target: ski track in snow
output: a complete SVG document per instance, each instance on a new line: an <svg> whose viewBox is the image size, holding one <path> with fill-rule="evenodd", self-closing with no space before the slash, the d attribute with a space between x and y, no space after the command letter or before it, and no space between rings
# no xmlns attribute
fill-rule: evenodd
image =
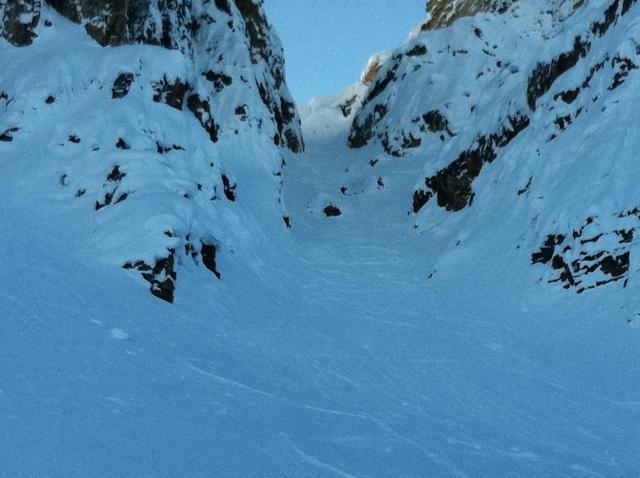
<svg viewBox="0 0 640 478"><path fill-rule="evenodd" d="M249 386L245 385L234 380L217 375L190 364L185 364L188 368L201 374L211 378L223 384L238 388L242 390L266 397L275 398L275 396L267 392L262 391Z"/></svg>
<svg viewBox="0 0 640 478"><path fill-rule="evenodd" d="M497 291L485 301L471 290L466 301L458 301L450 283L431 290L426 279L428 248L421 236L413 234L410 224L358 223L369 199L352 198L349 213L333 222L306 208L342 168L344 155L325 156L326 147L310 138L308 154L289 169L287 200L295 222L293 247L301 259L268 296L259 295L261 276L245 285L246 272L229 270L222 285L233 300L218 294L201 306L188 297L170 307L156 301L115 276L112 297L123 297L122 305L98 295L86 302L89 288L77 281L75 288L65 285L79 276L106 274L95 269L70 268L59 254L38 256L22 277L1 276L9 286L1 294L7 317L1 327L2 337L11 337L11 347L0 352L3 363L14 363L12 374L2 374L2 437L16 451L48 422L47 429L85 438L84 458L72 465L70 459L13 466L14 476L38 476L38 470L54 470L50 475L81 476L71 470L89 470L93 476L175 476L189 459L189 476L210 476L202 470L228 476L595 476L628 475L640 464L639 451L633 444L633 420L638 418L637 394L615 381L606 389L607 378L580 368L579 357L589 357L569 338L566 345L541 332L551 310L533 302L521 317L521 298ZM173 449L179 461L163 461L163 471L153 467L154 456L127 439L157 421L149 436L155 450ZM43 456L66 457L74 438L35 448ZM25 301L21 292L34 283L51 288L51 294ZM98 460L86 450L98 440L111 455ZM127 446L138 455L133 464L115 459ZM14 218L4 217L16 228L15 238L31 226ZM625 344L621 357L628 363L639 356ZM18 463L15 452L4 450L0 462ZM242 458L234 451L255 441L257 445ZM110 463L115 473L97 471L96 463ZM598 328L586 333L597 351ZM43 244L29 244L29 251L50 250ZM179 438L161 438L169 430L177 431ZM558 325L578 334L581 326ZM109 272L98 280L114 281ZM42 358L27 352L37 347ZM18 245L18 256L28 249ZM615 340L629 332L621 329Z"/></svg>
<svg viewBox="0 0 640 478"><path fill-rule="evenodd" d="M355 475L350 474L343 471L329 464L322 461L315 457L310 455L297 446L290 438L283 434L283 438L292 449L306 462L315 467L317 467L330 473L331 474L344 478L355 478Z"/></svg>

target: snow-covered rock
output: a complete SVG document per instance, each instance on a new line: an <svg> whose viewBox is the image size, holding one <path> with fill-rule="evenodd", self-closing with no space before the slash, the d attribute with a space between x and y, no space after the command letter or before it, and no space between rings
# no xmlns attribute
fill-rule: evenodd
<svg viewBox="0 0 640 478"><path fill-rule="evenodd" d="M3 70L0 76L0 163L14 181L38 182L37 191L32 191L33 200L77 210L77 220L87 224L87 235L94 244L97 258L140 273L158 297L172 302L182 264L194 263L210 270L214 280L222 275L216 257L243 245L252 250L265 249L263 242L285 229L286 212L282 203L282 175L288 156L303 150L299 118L285 82L282 46L263 14L260 0L162 2L109 2L20 0L3 4L0 14L3 38L0 45Z"/></svg>
<svg viewBox="0 0 640 478"><path fill-rule="evenodd" d="M512 246L529 251L520 258L550 266L542 278L581 291L612 282L625 286L636 271L633 262L640 198L634 186L640 179L634 156L640 145L632 132L638 123L634 105L637 101L640 30L636 21L640 8L635 0L602 0L590 2L556 0L545 2L486 2L466 1L429 2L430 19L420 31L381 65L355 113L349 139L350 148L370 148L372 157L383 151L388 158L420 158L424 166L413 191L401 191L420 231L433 229L456 220L449 216L463 214L466 232L492 226L497 233L513 234ZM588 238L579 233L586 224L591 232ZM540 246L548 252L538 257ZM556 240L573 236L572 242Z"/></svg>

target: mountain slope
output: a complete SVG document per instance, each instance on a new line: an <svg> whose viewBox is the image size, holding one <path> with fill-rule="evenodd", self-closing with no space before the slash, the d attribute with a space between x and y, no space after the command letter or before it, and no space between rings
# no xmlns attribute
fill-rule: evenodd
<svg viewBox="0 0 640 478"><path fill-rule="evenodd" d="M426 26L406 45L392 54L380 69L354 117L348 144L355 149L375 144L384 150L384 158L423 158L424 170L411 192L402 192L419 228L430 230L459 221L464 222L464 234L471 236L494 222L498 229L520 231L519 237L513 237L510 246L522 250L520 261L533 261L545 282L553 282L579 293L614 282L625 288L637 270L634 234L638 226L635 157L634 115L637 50L636 1L614 2L547 2L542 6L517 1L503 12L460 18L451 29L431 30Z"/></svg>
<svg viewBox="0 0 640 478"><path fill-rule="evenodd" d="M267 248L251 230L270 224L284 230L281 177L287 155L303 151L299 120L284 81L284 62L278 38L271 32L258 3L242 0L235 2L201 2L128 4L127 16L108 1L102 10L96 2L52 2L53 6L86 28L76 27L47 4L32 2L34 25L27 46L16 47L3 42L1 54L7 66L0 79L0 145L6 177L39 183L38 191L28 191L29 200L77 209L77 220L87 223L86 236L96 244L96 259L139 271L156 296L172 302L181 264L194 261L220 277L215 258L222 248L227 253L235 247ZM9 14L15 4L4 7L5 33L18 29ZM89 36L104 44L128 44L119 48L104 48Z"/></svg>
<svg viewBox="0 0 640 478"><path fill-rule="evenodd" d="M108 47L98 44L103 26L90 11L71 21L44 3L37 23L9 23L11 32L33 32L30 46L18 47L0 39L0 55L8 66L2 74L0 165L0 364L0 448L0 477L181 476L407 476L636 476L640 470L637 297L634 167L634 69L622 76L616 55L634 61L635 3L590 2L574 10L572 2L548 2L550 13L541 13L525 1L470 17L448 18L439 30L419 29L407 45L375 57L360 82L334 97L316 99L301 109L305 154L294 155L279 135L277 113L266 105L258 83L273 85L270 98L277 98L275 60L254 55L262 34L248 23L259 2L190 2L190 19L206 6L216 20L188 42L168 48L134 37L128 21ZM145 266L167 265L173 253L172 304L146 292ZM485 157L476 175L451 176L449 166L464 156L472 166ZM574 273L571 253L593 263L584 274ZM629 269L616 274L617 257L628 253ZM566 263L574 283L547 283L566 271ZM571 56L578 33L590 44ZM415 192L432 195L414 211ZM300 139L296 115L287 125ZM609 54L584 87L585 76ZM207 127L206 101L216 128ZM276 37L266 43L277 54ZM588 290L602 279L619 278ZM550 84L547 74L562 71Z"/></svg>

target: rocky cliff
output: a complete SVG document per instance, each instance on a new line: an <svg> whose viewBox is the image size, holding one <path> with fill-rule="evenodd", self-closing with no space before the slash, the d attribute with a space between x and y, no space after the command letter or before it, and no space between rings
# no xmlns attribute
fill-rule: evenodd
<svg viewBox="0 0 640 478"><path fill-rule="evenodd" d="M625 288L636 269L634 255L640 197L634 192L636 136L628 134L637 122L633 109L640 58L637 1L617 0L591 2L557 0L546 2L428 2L429 18L406 45L388 55L376 57L375 72L369 68L367 80L350 100L351 127L348 142L351 148L367 151L377 168L390 161L421 162L423 168L412 191L398 191L406 197L407 208L418 230L430 231L464 219L466 232L495 222L498 234L523 231L512 239L512 247L527 251L521 259L531 262L544 280L580 292L614 282Z"/></svg>
<svg viewBox="0 0 640 478"><path fill-rule="evenodd" d="M276 225L283 230L288 222L282 201L282 171L289 155L303 151L299 117L286 85L282 49L257 0L186 0L181 2L157 0L50 0L22 0L0 4L0 54L6 67L0 76L0 153L4 158L39 157L44 184L57 184L58 190L48 191L40 200L61 199L61 207L79 207L78 219L89 223L101 258L108 258L127 269L137 270L159 297L172 302L181 264L190 261L221 277L215 258L223 248L229 250L235 239L249 243L263 223Z"/></svg>

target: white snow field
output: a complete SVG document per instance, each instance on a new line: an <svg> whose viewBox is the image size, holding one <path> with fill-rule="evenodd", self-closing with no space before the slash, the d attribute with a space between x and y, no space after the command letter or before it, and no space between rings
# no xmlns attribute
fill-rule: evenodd
<svg viewBox="0 0 640 478"><path fill-rule="evenodd" d="M455 254L448 253L439 281L426 279L447 244L414 234L410 225L373 212L404 208L389 189L346 198L343 216L329 219L307 207L342 177L348 160L333 138L307 131L308 155L290 166L286 190L295 220L290 251L270 255L249 270L223 263L224 280L214 284L194 274L172 305L150 296L142 279L124 276L120 269L97 264L86 241L87 227L74 221L73 211L40 207L44 197L32 197L33 189L12 180L7 161L1 162L0 217L3 232L0 273L2 313L0 359L0 474L4 476L571 476L636 476L640 467L638 368L640 331L629 326L616 308L616 291L601 289L583 297L535 284L530 266L488 231ZM20 167L35 171L41 158L21 158ZM496 264L492 252L505 259Z"/></svg>
<svg viewBox="0 0 640 478"><path fill-rule="evenodd" d="M541 279L541 265L531 265L531 256L546 233L559 232L584 212L604 216L629 207L638 196L622 168L632 163L637 139L615 133L619 162L610 179L579 174L607 169L597 162L611 131L593 126L584 166L552 162L548 168L528 158L524 165L548 180L533 185L539 200L515 201L515 192L527 175L501 157L478 180L474 206L451 214L431 207L417 216L411 213L411 193L425 169L425 158L416 153L397 158L383 154L378 144L354 150L346 146L354 113L345 118L336 107L357 93L360 102L368 87L358 84L335 97L316 99L301 110L306 154L287 156L283 187L285 207L277 204L278 184L270 182L282 156L259 133L223 136L214 149L195 120L162 105L142 117L144 91L134 91L125 108L109 110L111 102L83 76L81 61L48 70L68 82L57 103L65 112L42 114L47 83L19 86L34 93L1 119L3 127L15 119L22 127L0 153L0 477L636 477L640 475L640 337L637 275L631 275L627 287L614 283L578 294ZM214 237L222 249L216 262L222 278L183 258L173 304L157 299L137 272L122 270L122 260L165 251L167 240L151 234L167 229ZM96 71L110 81L113 72L102 65L143 63L142 78L151 78L162 68L187 71L179 54L145 46L100 49L88 40L76 44L73 58L94 59ZM94 201L115 161L126 161L131 195L122 205L95 212ZM218 176L227 167L238 181L237 202L219 207L196 195L193 178ZM167 137L159 141L194 146L159 160L138 130L151 123ZM631 119L638 99L631 80L611 94L611 110ZM2 43L1 54L16 85L31 63ZM91 147L106 149L126 133L133 148L93 163ZM556 158L576 149L584 136L574 129L557 139ZM45 65L55 64L60 55L37 41L28 52ZM66 142L71 116L86 126L80 144ZM56 18L56 35L80 35L81 30ZM627 188L607 203L609 181ZM568 193L561 186L573 167L577 173ZM528 145L526 137L505 153L518 154ZM323 209L332 204L342 213L328 218ZM291 217L292 229L283 227L283 211ZM183 202L182 191L194 193L193 203ZM118 121L101 124L105 110ZM49 39L61 49L66 37L53 37ZM87 188L87 197L73 197L79 187ZM530 225L534 214L542 214L541 225ZM74 81L88 88L72 92ZM207 172L213 156L215 173ZM572 202L573 191L584 193Z"/></svg>

